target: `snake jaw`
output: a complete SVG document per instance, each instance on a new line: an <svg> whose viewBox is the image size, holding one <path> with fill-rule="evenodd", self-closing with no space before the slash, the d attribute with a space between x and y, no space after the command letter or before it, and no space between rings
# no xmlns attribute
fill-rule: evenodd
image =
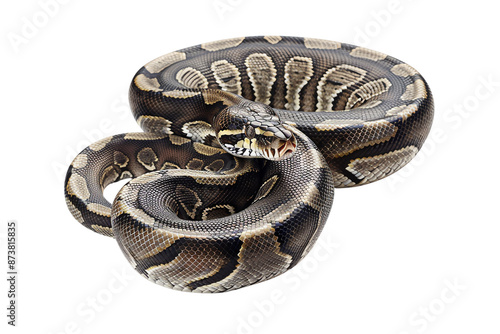
<svg viewBox="0 0 500 334"><path fill-rule="evenodd" d="M291 131L287 129L275 113L274 109L264 104L246 100L239 104L228 107L219 112L214 118L213 125L217 138L220 144L227 152L239 157L246 158L263 158L268 160L277 161L285 159L291 156L295 151L297 144L296 140Z"/></svg>
<svg viewBox="0 0 500 334"><path fill-rule="evenodd" d="M291 136L288 140L280 140L282 139L275 140L271 146L262 149L262 154L264 158L269 160L278 161L286 159L290 157L294 154L297 144L295 137Z"/></svg>
<svg viewBox="0 0 500 334"><path fill-rule="evenodd" d="M269 145L260 145L255 141L251 141L247 147L243 147L238 144L235 145L228 143L223 144L223 148L229 153L235 156L245 158L262 158L274 161L278 161L286 159L292 156L295 152L298 143L293 135L286 140L275 138Z"/></svg>

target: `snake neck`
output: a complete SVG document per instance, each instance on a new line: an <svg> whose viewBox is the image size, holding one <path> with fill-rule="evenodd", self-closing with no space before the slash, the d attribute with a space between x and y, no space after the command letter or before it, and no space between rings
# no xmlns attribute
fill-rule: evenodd
<svg viewBox="0 0 500 334"><path fill-rule="evenodd" d="M262 158L273 160L283 159L290 156L295 149L296 143L291 132L284 127L280 119L273 108L265 104L247 99L239 95L218 89L207 88L203 89L171 90L145 91L136 85L131 85L130 100L132 109L140 126L147 132L157 132L187 137L193 141L224 148L227 152L239 157ZM162 105L161 110L156 106Z"/></svg>

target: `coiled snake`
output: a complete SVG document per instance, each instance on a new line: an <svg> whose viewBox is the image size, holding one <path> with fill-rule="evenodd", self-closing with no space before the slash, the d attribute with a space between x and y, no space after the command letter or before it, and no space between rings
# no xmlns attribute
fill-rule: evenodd
<svg viewBox="0 0 500 334"><path fill-rule="evenodd" d="M161 56L142 67L134 77L130 90L130 102L135 118L145 132L121 134L100 140L82 151L71 164L65 182L65 194L68 207L75 218L86 227L98 233L116 238L124 254L137 271L153 282L179 290L201 292L219 292L236 289L274 277L293 267L308 253L321 231L330 211L334 187L351 187L379 180L397 171L416 155L430 130L433 114L433 102L430 90L422 76L412 67L383 53L342 43L310 38L267 36L228 39L199 45ZM103 196L103 189L111 183L124 178L133 178L119 192L112 206Z"/></svg>

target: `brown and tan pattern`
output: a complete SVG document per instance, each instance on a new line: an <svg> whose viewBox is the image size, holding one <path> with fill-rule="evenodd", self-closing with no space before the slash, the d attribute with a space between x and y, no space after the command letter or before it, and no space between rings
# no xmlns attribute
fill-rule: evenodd
<svg viewBox="0 0 500 334"><path fill-rule="evenodd" d="M233 64L226 60L221 60L212 63L211 68L215 78L221 89L230 93L241 95L242 90L240 73L237 67Z"/></svg>
<svg viewBox="0 0 500 334"><path fill-rule="evenodd" d="M201 95L201 93L199 92L194 92L178 90L174 90L170 91L166 91L162 93L163 95L164 96L168 98L185 99L191 98L195 96Z"/></svg>
<svg viewBox="0 0 500 334"><path fill-rule="evenodd" d="M167 54L157 58L144 66L150 73L158 73L162 71L169 66L175 63L186 59L186 54L182 52L174 52Z"/></svg>
<svg viewBox="0 0 500 334"><path fill-rule="evenodd" d="M146 115L141 115L137 120L138 123L145 131L150 132L158 133L173 134L171 130L171 124L173 123L163 117Z"/></svg>
<svg viewBox="0 0 500 334"><path fill-rule="evenodd" d="M338 49L341 47L341 43L333 41L321 39L311 38L305 38L304 40L304 44L306 48L312 49L316 49L333 50Z"/></svg>
<svg viewBox="0 0 500 334"><path fill-rule="evenodd" d="M347 168L355 176L363 183L373 182L393 173L411 160L417 154L418 150L415 146L409 146L399 150L372 157L359 158L351 162Z"/></svg>
<svg viewBox="0 0 500 334"><path fill-rule="evenodd" d="M432 94L422 76L412 67L381 52L322 39L276 36L261 36L230 39L206 43L162 56L145 65L133 78L130 89L130 102L133 113L144 132L123 134L105 138L84 149L70 165L65 182L65 196L69 211L80 224L97 233L115 238L127 259L138 272L151 281L176 290L209 293L233 290L273 278L294 267L312 248L328 217L333 198L334 187L353 187L377 181L399 170L417 154L429 132L433 115ZM103 195L104 188L112 182L132 178L119 192L112 205Z"/></svg>
<svg viewBox="0 0 500 334"><path fill-rule="evenodd" d="M226 49L235 47L241 44L245 38L241 37L242 38L234 38L217 41L201 44L201 48L208 51L218 51Z"/></svg>
<svg viewBox="0 0 500 334"><path fill-rule="evenodd" d="M72 165L76 169L85 167L87 164L87 155L85 154L80 154L73 160Z"/></svg>
<svg viewBox="0 0 500 334"><path fill-rule="evenodd" d="M394 66L391 70L391 72L399 76L404 77L412 76L418 74L418 73L414 68L407 64L403 63L402 64L398 64Z"/></svg>
<svg viewBox="0 0 500 334"><path fill-rule="evenodd" d="M192 122L188 122L183 125L182 128L183 133L194 142L204 142L207 136L216 136L210 124L204 121L194 121Z"/></svg>
<svg viewBox="0 0 500 334"><path fill-rule="evenodd" d="M136 76L134 80L135 85L140 89L146 91L147 91L159 92L163 90L160 88L160 84L156 78L149 78L142 74L141 74L137 76Z"/></svg>
<svg viewBox="0 0 500 334"><path fill-rule="evenodd" d="M352 93L347 102L345 109L348 110L352 109L357 106L361 106L365 103L369 101L373 98L387 92L392 85L392 83L386 78L382 78L377 80L371 81L363 85Z"/></svg>
<svg viewBox="0 0 500 334"><path fill-rule="evenodd" d="M90 145L89 144L89 149L93 150L94 151L98 151L104 148L109 141L111 141L112 137L109 137L102 139Z"/></svg>
<svg viewBox="0 0 500 334"><path fill-rule="evenodd" d="M420 79L416 79L415 82L408 85L404 93L401 97L401 99L405 101L410 100L420 99L424 99L427 97L427 93L426 84Z"/></svg>
<svg viewBox="0 0 500 334"><path fill-rule="evenodd" d="M90 197L90 193L88 188L86 179L82 176L78 174L72 174L67 181L66 186L66 191L68 195L71 195L76 197L82 200L86 200Z"/></svg>
<svg viewBox="0 0 500 334"><path fill-rule="evenodd" d="M142 165L148 170L151 171L156 169L155 163L159 160L152 148L148 147L144 148L138 152L137 157L137 161Z"/></svg>
<svg viewBox="0 0 500 334"><path fill-rule="evenodd" d="M386 54L376 51L368 49L361 47L357 47L351 51L350 55L354 57L363 58L375 61L384 60L387 56Z"/></svg>
<svg viewBox="0 0 500 334"><path fill-rule="evenodd" d="M271 92L272 87L276 79L276 69L272 58L266 54L262 53L257 53L249 55L246 59L245 63L250 81L251 81L255 96L255 101L266 104L270 104Z"/></svg>
<svg viewBox="0 0 500 334"><path fill-rule="evenodd" d="M333 111L333 101L338 95L349 87L358 83L365 77L366 71L351 65L343 64L332 68L325 72L318 84L317 94L318 96L318 102L316 108L319 111Z"/></svg>
<svg viewBox="0 0 500 334"><path fill-rule="evenodd" d="M285 65L285 80L287 92L286 97L287 102L285 105L285 109L295 111L300 110L300 94L301 90L310 80L313 74L313 62L311 58L305 57L299 57L297 56L290 59Z"/></svg>
<svg viewBox="0 0 500 334"><path fill-rule="evenodd" d="M176 77L177 81L187 88L198 89L204 89L208 88L208 81L204 75L198 70L191 67L187 67L182 69L177 72Z"/></svg>
<svg viewBox="0 0 500 334"><path fill-rule="evenodd" d="M276 44L280 42L282 39L282 37L280 36L264 36L264 39L270 43L272 44Z"/></svg>

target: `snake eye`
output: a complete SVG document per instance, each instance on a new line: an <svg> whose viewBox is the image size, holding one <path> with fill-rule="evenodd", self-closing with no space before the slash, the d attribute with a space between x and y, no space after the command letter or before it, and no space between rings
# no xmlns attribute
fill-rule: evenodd
<svg viewBox="0 0 500 334"><path fill-rule="evenodd" d="M248 139L253 139L255 136L255 129L254 127L250 125L246 125L245 128L245 135L246 135Z"/></svg>

